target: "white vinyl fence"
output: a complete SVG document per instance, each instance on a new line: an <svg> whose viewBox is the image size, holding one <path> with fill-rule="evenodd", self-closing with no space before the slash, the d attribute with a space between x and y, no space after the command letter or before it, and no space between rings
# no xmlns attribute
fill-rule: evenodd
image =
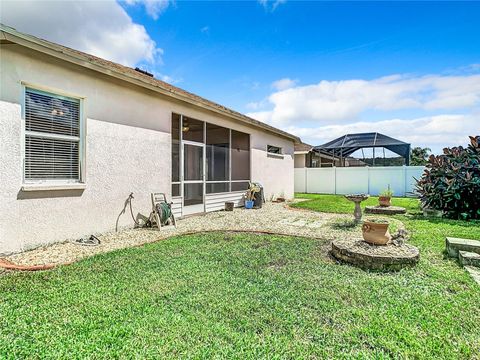
<svg viewBox="0 0 480 360"><path fill-rule="evenodd" d="M321 168L296 168L294 172L294 180L295 192L308 193L339 194L354 194L363 193L373 195L377 195L389 186L394 193L394 196L404 196L411 195L415 188L416 179L420 178L424 170L424 166L391 166L389 167L343 167Z"/></svg>

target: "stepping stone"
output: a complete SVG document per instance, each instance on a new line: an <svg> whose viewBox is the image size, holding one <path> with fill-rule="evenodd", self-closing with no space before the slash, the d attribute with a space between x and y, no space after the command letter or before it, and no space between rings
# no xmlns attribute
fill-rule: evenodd
<svg viewBox="0 0 480 360"><path fill-rule="evenodd" d="M446 249L450 257L458 258L460 250L480 254L480 241L476 240L468 239L455 238L451 237L446 237Z"/></svg>
<svg viewBox="0 0 480 360"><path fill-rule="evenodd" d="M306 227L316 229L316 228L320 228L323 224L325 222L321 221L314 221L314 222L307 224Z"/></svg>
<svg viewBox="0 0 480 360"><path fill-rule="evenodd" d="M480 269L472 266L464 266L465 269L477 283L480 287Z"/></svg>
<svg viewBox="0 0 480 360"><path fill-rule="evenodd" d="M462 266L473 266L480 267L480 254L460 250L459 253L459 261Z"/></svg>

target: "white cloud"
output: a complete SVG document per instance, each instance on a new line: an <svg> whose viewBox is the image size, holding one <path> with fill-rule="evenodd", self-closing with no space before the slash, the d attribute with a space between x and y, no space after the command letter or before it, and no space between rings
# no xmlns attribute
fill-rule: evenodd
<svg viewBox="0 0 480 360"><path fill-rule="evenodd" d="M125 0L126 5L140 5L144 6L147 13L147 14L155 20L157 20L160 14L165 11L168 7L171 1L167 0Z"/></svg>
<svg viewBox="0 0 480 360"><path fill-rule="evenodd" d="M152 70L152 72L155 78L171 84L176 84L182 82L182 80L181 78L177 78L161 73L154 70Z"/></svg>
<svg viewBox="0 0 480 360"><path fill-rule="evenodd" d="M276 10L279 5L282 4L286 3L286 0L258 0L258 3L262 5L266 11L272 12Z"/></svg>
<svg viewBox="0 0 480 360"><path fill-rule="evenodd" d="M162 52L143 26L135 23L121 6L113 0L91 1L22 1L2 0L1 5L0 20L3 24L14 27L19 31L24 32L107 59L124 65L133 66L140 62L157 63L161 62L160 56ZM150 9L154 14L159 4L152 4Z"/></svg>
<svg viewBox="0 0 480 360"><path fill-rule="evenodd" d="M348 124L341 124L312 127L290 126L284 129L300 137L304 141L315 145L319 145L348 133L379 132L406 142L410 143L414 146L430 147L435 153L440 153L443 148L447 146L456 146L466 144L468 135L477 135L480 131L480 114L446 114L410 119L393 119L374 122L369 122L361 121Z"/></svg>
<svg viewBox="0 0 480 360"><path fill-rule="evenodd" d="M297 84L298 80L293 80L289 78L283 78L273 82L271 85L273 89L280 91L288 89L293 87Z"/></svg>
<svg viewBox="0 0 480 360"><path fill-rule="evenodd" d="M480 75L471 74L462 76L452 76L432 75L420 77L415 77L404 75L395 75L369 80L322 81L317 84L290 88L272 93L268 98L272 110L250 113L249 116L276 126L285 126L300 121L307 121L326 124L334 122L354 121L363 112L369 110L384 111L384 112L402 109L418 109L430 111L461 109L477 106L480 102Z"/></svg>
<svg viewBox="0 0 480 360"><path fill-rule="evenodd" d="M251 102L246 105L247 108L251 110L258 110L265 106L266 105L266 101L264 100L257 102Z"/></svg>

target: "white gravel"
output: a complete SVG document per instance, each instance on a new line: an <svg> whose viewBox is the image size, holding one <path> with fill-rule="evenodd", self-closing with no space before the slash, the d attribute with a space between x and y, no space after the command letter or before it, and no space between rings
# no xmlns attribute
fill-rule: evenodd
<svg viewBox="0 0 480 360"><path fill-rule="evenodd" d="M215 230L230 230L263 231L292 235L322 238L326 240L353 235L360 236L361 232L360 226L342 226L351 222L353 215L322 213L288 208L284 203L269 203L264 204L262 209L247 210L243 208L237 208L232 212L218 211L199 216L188 217L177 221L177 228L161 229L132 229L106 233L98 236L102 243L97 246L82 246L67 242L59 243L8 256L7 259L15 263L28 265L51 264L64 264L97 254L157 241L173 236L188 233Z"/></svg>

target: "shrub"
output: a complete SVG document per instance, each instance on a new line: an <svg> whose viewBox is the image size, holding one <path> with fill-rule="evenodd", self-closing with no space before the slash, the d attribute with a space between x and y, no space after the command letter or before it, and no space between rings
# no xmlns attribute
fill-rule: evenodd
<svg viewBox="0 0 480 360"><path fill-rule="evenodd" d="M446 217L459 219L480 219L480 136L471 137L470 136L470 143L467 148L460 147L445 148L442 155L435 156L431 155L426 166L427 168L422 176L417 182L417 191L420 196L420 200L423 206L437 210L441 210Z"/></svg>

